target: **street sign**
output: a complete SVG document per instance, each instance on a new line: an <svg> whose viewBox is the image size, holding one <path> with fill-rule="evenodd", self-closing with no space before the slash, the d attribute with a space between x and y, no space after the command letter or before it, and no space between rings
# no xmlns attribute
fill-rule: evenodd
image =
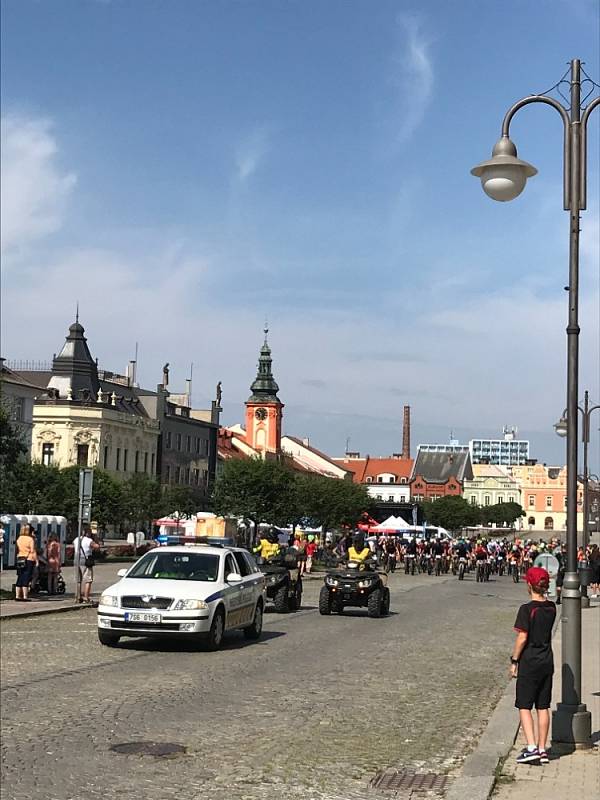
<svg viewBox="0 0 600 800"><path fill-rule="evenodd" d="M86 500L90 501L92 496L93 480L93 469L81 469L79 475L79 491L80 503Z"/></svg>

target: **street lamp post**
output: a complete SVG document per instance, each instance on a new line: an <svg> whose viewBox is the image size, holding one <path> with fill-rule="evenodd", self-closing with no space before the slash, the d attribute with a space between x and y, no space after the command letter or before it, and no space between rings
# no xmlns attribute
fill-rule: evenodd
<svg viewBox="0 0 600 800"><path fill-rule="evenodd" d="M522 107L535 103L548 104L560 113L564 128L563 161L563 181L564 209L570 211L569 284L569 304L567 332L567 416L569 421L567 438L567 564L562 595L562 699L553 715L553 742L585 747L591 745L591 714L581 700L581 598L577 562L578 369L579 353L579 332L578 313L580 212L586 208L586 194L587 124L591 113L600 103L600 97L595 97L585 107L582 103L582 82L592 87L583 99L583 104L598 85L582 70L580 59L573 59L567 72L551 91L568 82L570 90L570 103L567 107L547 93L527 96L516 103L508 110L503 120L501 137L494 147L491 159L473 168L470 173L480 178L484 191L494 200L507 201L516 198L524 188L527 178L535 175L537 171L533 166L517 158L517 149L509 137L511 120Z"/></svg>
<svg viewBox="0 0 600 800"><path fill-rule="evenodd" d="M578 410L582 415L583 472L583 518L582 541L584 556L583 567L587 569L587 547L589 543L589 515L590 511L589 494L589 481L590 477L588 463L588 448L590 440L590 421L592 413L600 408L600 404L590 407L589 402L589 394L587 389L584 394L584 407L578 406ZM554 426L556 433L564 438L568 432L568 419L566 408L561 419ZM583 585L581 589L581 602L582 608L587 608L591 605L587 592L587 586Z"/></svg>

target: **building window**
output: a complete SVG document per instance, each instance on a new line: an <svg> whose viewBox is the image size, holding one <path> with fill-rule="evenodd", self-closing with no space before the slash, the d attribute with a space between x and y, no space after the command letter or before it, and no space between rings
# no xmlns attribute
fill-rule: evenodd
<svg viewBox="0 0 600 800"><path fill-rule="evenodd" d="M152 453L151 456L151 474L154 474L155 470L155 453Z"/></svg>
<svg viewBox="0 0 600 800"><path fill-rule="evenodd" d="M546 509L552 509L552 496L546 496Z"/></svg>
<svg viewBox="0 0 600 800"><path fill-rule="evenodd" d="M470 503L473 505L476 505L477 503L477 499L476 495L471 495L470 499Z"/></svg>
<svg viewBox="0 0 600 800"><path fill-rule="evenodd" d="M139 470L139 451L136 450L135 452L134 467L134 471L137 473Z"/></svg>
<svg viewBox="0 0 600 800"><path fill-rule="evenodd" d="M490 495L489 494L485 494L487 495L484 495L484 506L489 506L491 501Z"/></svg>
<svg viewBox="0 0 600 800"><path fill-rule="evenodd" d="M44 443L42 446L42 464L46 466L50 466L53 462L54 456L54 444L50 443Z"/></svg>
<svg viewBox="0 0 600 800"><path fill-rule="evenodd" d="M393 476L392 475L389 479L389 483L395 483L395 477Z"/></svg>
<svg viewBox="0 0 600 800"><path fill-rule="evenodd" d="M366 479L366 483L372 483L372 477L368 476Z"/></svg>
<svg viewBox="0 0 600 800"><path fill-rule="evenodd" d="M104 446L104 454L103 465L106 470L108 467L109 454L109 450L108 446Z"/></svg>
<svg viewBox="0 0 600 800"><path fill-rule="evenodd" d="M508 502L510 503L514 502L514 495L508 495Z"/></svg>
<svg viewBox="0 0 600 800"><path fill-rule="evenodd" d="M567 497L565 494L563 501L563 505L566 510L567 507Z"/></svg>
<svg viewBox="0 0 600 800"><path fill-rule="evenodd" d="M196 454L199 454L200 452L200 443L201 441L199 437L195 437L195 450Z"/></svg>
<svg viewBox="0 0 600 800"><path fill-rule="evenodd" d="M500 504L500 503L504 503L504 496L502 495L498 495L497 498L497 503Z"/></svg>
<svg viewBox="0 0 600 800"><path fill-rule="evenodd" d="M121 467L121 449L117 447L116 452L116 471L119 471Z"/></svg>
<svg viewBox="0 0 600 800"><path fill-rule="evenodd" d="M388 498L388 502L393 502L394 500L394 495L389 495Z"/></svg>
<svg viewBox="0 0 600 800"><path fill-rule="evenodd" d="M166 483L170 483L171 481L171 469L170 465L166 465L165 470L165 479Z"/></svg>
<svg viewBox="0 0 600 800"><path fill-rule="evenodd" d="M553 530L554 528L553 518L551 517L546 517L544 521L544 529L547 530Z"/></svg>
<svg viewBox="0 0 600 800"><path fill-rule="evenodd" d="M187 452L190 453L192 448L192 437L189 435L188 434L186 444L187 448Z"/></svg>
<svg viewBox="0 0 600 800"><path fill-rule="evenodd" d="M377 500L383 500L383 496L380 494L379 493L376 497Z"/></svg>
<svg viewBox="0 0 600 800"><path fill-rule="evenodd" d="M194 468L193 473L193 481L195 485L199 485L200 481L200 471L198 468Z"/></svg>
<svg viewBox="0 0 600 800"><path fill-rule="evenodd" d="M535 506L535 496L533 495L529 495L528 500L529 506L530 508L534 508Z"/></svg>
<svg viewBox="0 0 600 800"><path fill-rule="evenodd" d="M147 473L148 469L148 452L144 452L144 472Z"/></svg>
<svg viewBox="0 0 600 800"><path fill-rule="evenodd" d="M532 529L535 525L535 518L532 516L531 515L528 519L528 524Z"/></svg>
<svg viewBox="0 0 600 800"><path fill-rule="evenodd" d="M175 484L179 484L181 480L181 469L178 465L175 469Z"/></svg>
<svg viewBox="0 0 600 800"><path fill-rule="evenodd" d="M172 443L172 436L171 431L167 431L166 434L166 447L167 449L171 449Z"/></svg>
<svg viewBox="0 0 600 800"><path fill-rule="evenodd" d="M176 449L181 452L182 442L182 437L181 433L177 433L176 436Z"/></svg>
<svg viewBox="0 0 600 800"><path fill-rule="evenodd" d="M83 467L88 467L88 459L89 445L85 444L78 444L77 447L77 465Z"/></svg>
<svg viewBox="0 0 600 800"><path fill-rule="evenodd" d="M123 471L127 472L128 466L128 450L124 448L123 453Z"/></svg>

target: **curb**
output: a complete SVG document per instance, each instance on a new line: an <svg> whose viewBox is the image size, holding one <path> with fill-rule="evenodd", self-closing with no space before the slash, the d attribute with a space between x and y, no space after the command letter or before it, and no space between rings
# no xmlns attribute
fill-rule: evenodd
<svg viewBox="0 0 600 800"><path fill-rule="evenodd" d="M520 724L514 705L514 683L511 679L493 712L475 750L465 760L459 774L454 780L445 796L445 800L489 800L497 781L496 771L500 763L507 758L518 736ZM562 608L557 614L552 634L552 640L559 630Z"/></svg>
<svg viewBox="0 0 600 800"><path fill-rule="evenodd" d="M93 602L90 604L74 604L57 608L39 609L23 612L10 612L0 615L0 623L6 620L22 619L58 613L65 613L75 611L80 611L84 609L97 607L97 602Z"/></svg>
<svg viewBox="0 0 600 800"><path fill-rule="evenodd" d="M514 696L514 684L511 680L495 708L475 750L466 758L459 776L454 780L445 796L446 800L488 800L496 781L496 770L501 760L506 757L514 745L519 729L519 721L515 719Z"/></svg>

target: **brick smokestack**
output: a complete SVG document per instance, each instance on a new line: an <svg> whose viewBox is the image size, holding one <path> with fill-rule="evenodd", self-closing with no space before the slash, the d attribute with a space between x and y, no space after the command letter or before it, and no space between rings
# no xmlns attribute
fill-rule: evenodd
<svg viewBox="0 0 600 800"><path fill-rule="evenodd" d="M402 459L410 459L410 406L404 406L403 419L403 429L402 452Z"/></svg>

